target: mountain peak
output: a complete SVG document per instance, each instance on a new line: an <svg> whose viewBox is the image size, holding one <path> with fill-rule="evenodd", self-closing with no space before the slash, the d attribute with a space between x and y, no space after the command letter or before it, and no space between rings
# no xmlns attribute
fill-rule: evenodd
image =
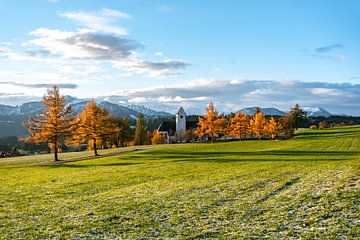
<svg viewBox="0 0 360 240"><path fill-rule="evenodd" d="M318 106L309 106L301 108L306 112L308 117L321 117L319 116L328 117L332 115L332 114L326 110Z"/></svg>

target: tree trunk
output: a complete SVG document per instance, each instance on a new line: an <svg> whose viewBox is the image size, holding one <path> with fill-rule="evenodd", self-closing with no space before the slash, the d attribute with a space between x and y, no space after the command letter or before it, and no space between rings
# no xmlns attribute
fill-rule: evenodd
<svg viewBox="0 0 360 240"><path fill-rule="evenodd" d="M59 161L58 156L58 149L57 138L55 138L54 145L54 159L55 161Z"/></svg>
<svg viewBox="0 0 360 240"><path fill-rule="evenodd" d="M243 140L241 138L241 133L239 136L239 141Z"/></svg>
<svg viewBox="0 0 360 240"><path fill-rule="evenodd" d="M215 135L211 134L211 142L213 145L214 141L214 136Z"/></svg>
<svg viewBox="0 0 360 240"><path fill-rule="evenodd" d="M95 156L99 156L97 152L97 148L96 141L94 138L93 144L94 152Z"/></svg>

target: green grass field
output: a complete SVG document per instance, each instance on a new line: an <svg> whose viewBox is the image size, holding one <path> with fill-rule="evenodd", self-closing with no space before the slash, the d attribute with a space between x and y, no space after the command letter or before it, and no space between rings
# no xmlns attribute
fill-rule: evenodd
<svg viewBox="0 0 360 240"><path fill-rule="evenodd" d="M174 238L178 239L219 238L227 239L262 238L343 239L356 239L360 234L360 127L316 131L304 130L294 139L286 141L250 141L209 144L186 144L151 146L134 153L77 162L33 166L49 161L52 156L35 156L0 160L0 239L94 239L115 239ZM69 153L61 156L68 159L89 153ZM127 149L116 149L111 151L124 151Z"/></svg>

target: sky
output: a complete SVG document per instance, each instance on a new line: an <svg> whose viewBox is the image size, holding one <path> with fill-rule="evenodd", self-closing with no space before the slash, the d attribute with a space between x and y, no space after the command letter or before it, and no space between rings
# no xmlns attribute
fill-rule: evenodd
<svg viewBox="0 0 360 240"><path fill-rule="evenodd" d="M335 114L360 115L360 27L360 1L322 0L315 1L309 0L298 1L292 0L220 0L204 1L184 0L180 1L160 0L34 0L30 1L14 0L2 0L0 4L0 104L14 105L41 98L49 87L55 85L59 86L62 94L82 98L97 98L114 101L124 105L135 104L175 113L180 105L192 112L201 112L211 100L219 111L229 112L252 106L273 107L286 110L298 103L302 106L320 106Z"/></svg>

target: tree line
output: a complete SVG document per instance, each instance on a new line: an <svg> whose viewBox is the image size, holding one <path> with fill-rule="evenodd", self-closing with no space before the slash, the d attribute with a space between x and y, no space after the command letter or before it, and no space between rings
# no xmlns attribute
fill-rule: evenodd
<svg viewBox="0 0 360 240"><path fill-rule="evenodd" d="M24 139L26 143L43 144L47 144L49 148L54 154L54 160L59 161L58 154L64 146L69 146L80 147L85 145L89 150L93 150L95 155L98 155L98 149L127 146L130 142L134 145L155 144L165 143L165 139L163 135L156 130L153 132L148 131L143 115L141 113L137 119L135 131L131 128L129 120L126 118L116 119L107 112L106 109L100 107L93 101L88 102L83 110L78 114L73 114L72 105L65 102L64 96L60 95L59 87L54 86L53 89L49 89L46 95L42 98L43 111L37 118L29 116L28 122L23 125L28 129L29 135ZM239 140L246 139L248 135L255 135L258 139L262 139L266 135L270 135L273 140L282 132L287 139L292 136L296 127L304 120L304 113L297 104L289 114L279 119L272 117L268 119L259 110L251 117L243 113L231 114L227 116L220 114L216 111L211 101L206 109L206 113L203 117L199 117L198 127L194 130L185 132L183 136L188 139L203 139L208 136L213 142L216 137L220 135L237 137Z"/></svg>
<svg viewBox="0 0 360 240"><path fill-rule="evenodd" d="M38 118L29 116L28 122L23 125L28 129L29 135L24 138L25 142L39 144L46 143L50 149L54 154L54 160L59 161L58 154L64 145L71 146L80 146L85 143L89 149L93 150L95 155L98 155L98 149L102 148L119 147L127 146L130 141L134 141L134 145L142 145L146 143L146 131L145 122L141 113L138 119L136 131L131 128L129 120L126 118L116 119L108 113L105 109L100 107L93 101L87 103L84 110L77 115L73 114L72 104L65 104L64 96L60 95L59 87L54 86L53 89L49 89L43 98L42 103L44 107L43 111Z"/></svg>
<svg viewBox="0 0 360 240"><path fill-rule="evenodd" d="M198 127L195 131L195 134L200 138L209 137L212 143L217 136L229 136L237 138L240 140L246 139L249 135L252 139L254 135L257 139L262 139L266 136L274 140L282 133L284 139L291 138L294 134L294 130L298 128L299 125L306 121L306 114L297 103L288 114L279 118L271 117L267 119L258 107L256 112L252 117L244 113L239 112L235 114L233 112L227 116L223 114L218 114L212 102L209 105L206 109L206 113L203 117L199 117Z"/></svg>

